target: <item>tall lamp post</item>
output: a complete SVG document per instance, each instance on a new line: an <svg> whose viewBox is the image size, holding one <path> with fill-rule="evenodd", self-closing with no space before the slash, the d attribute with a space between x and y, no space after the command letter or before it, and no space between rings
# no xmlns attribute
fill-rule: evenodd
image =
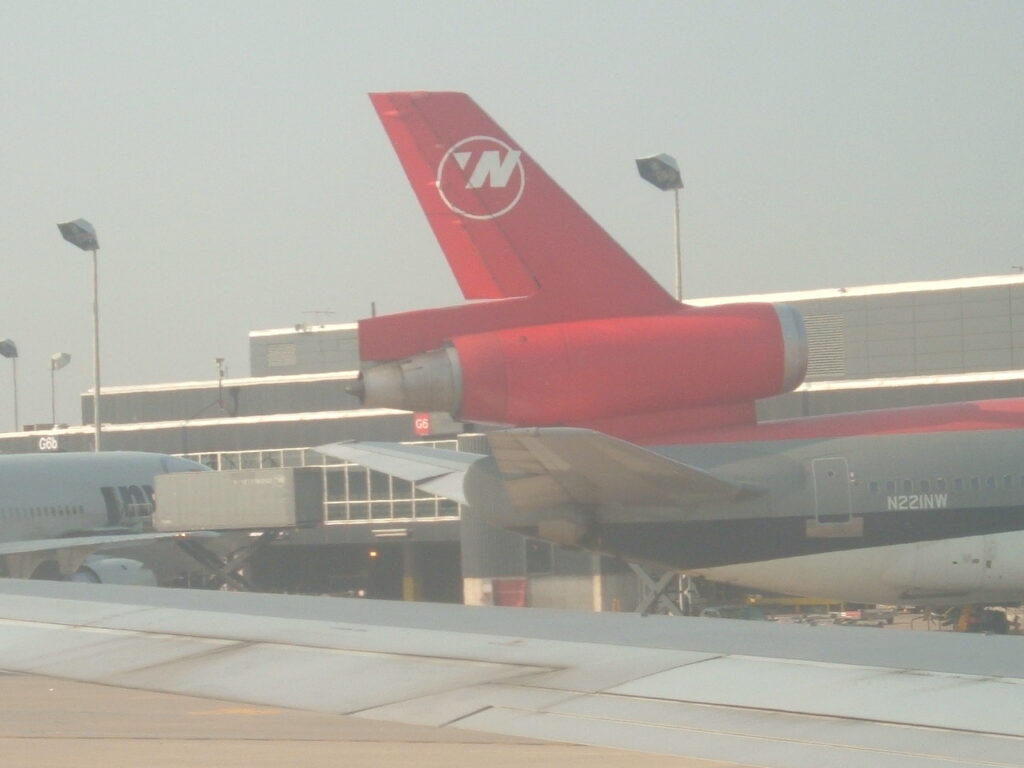
<svg viewBox="0 0 1024 768"><path fill-rule="evenodd" d="M680 213L679 192L683 187L680 169L674 157L667 154L658 155L636 159L637 168L641 177L662 191L674 191L674 239L676 262L676 285L675 295L677 300L682 301L682 258L680 228Z"/></svg>
<svg viewBox="0 0 1024 768"><path fill-rule="evenodd" d="M77 247L92 252L93 280L93 351L94 384L93 401L94 436L94 451L99 452L101 448L101 429L100 406L101 393L100 370L99 300L98 295L98 241L95 229L89 222L83 219L73 221L57 225L63 238Z"/></svg>
<svg viewBox="0 0 1024 768"><path fill-rule="evenodd" d="M57 423L55 409L55 379L54 375L56 371L66 366L70 362L71 356L67 353L62 352L51 355L50 360L51 396L51 424L55 426Z"/></svg>
<svg viewBox="0 0 1024 768"><path fill-rule="evenodd" d="M17 388L17 367L18 351L15 342L11 339L5 339L0 342L0 355L12 360L13 374L13 397L14 419L14 432L19 431L18 395Z"/></svg>

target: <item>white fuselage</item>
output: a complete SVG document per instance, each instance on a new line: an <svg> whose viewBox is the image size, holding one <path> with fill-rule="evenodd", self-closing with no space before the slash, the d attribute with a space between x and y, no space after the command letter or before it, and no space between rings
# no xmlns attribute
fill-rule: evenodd
<svg viewBox="0 0 1024 768"><path fill-rule="evenodd" d="M844 601L879 604L928 606L932 605L1017 603L1024 600L1024 531L1003 533L860 549L701 569L690 573L716 581L767 591L840 599Z"/></svg>
<svg viewBox="0 0 1024 768"><path fill-rule="evenodd" d="M153 477L162 473L205 469L194 462L160 454L132 452L31 454L0 456L0 543L53 538L95 531L141 529L153 513Z"/></svg>

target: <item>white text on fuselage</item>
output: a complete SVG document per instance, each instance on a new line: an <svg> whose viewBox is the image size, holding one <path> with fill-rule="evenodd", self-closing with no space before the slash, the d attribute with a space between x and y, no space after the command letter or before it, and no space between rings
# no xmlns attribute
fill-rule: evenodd
<svg viewBox="0 0 1024 768"><path fill-rule="evenodd" d="M948 508L948 494L943 493L923 494L889 495L887 499L887 510L920 510L944 508Z"/></svg>

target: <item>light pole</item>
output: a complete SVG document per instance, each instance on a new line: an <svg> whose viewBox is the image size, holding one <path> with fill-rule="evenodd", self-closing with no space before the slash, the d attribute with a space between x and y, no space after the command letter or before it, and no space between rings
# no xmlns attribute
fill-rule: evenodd
<svg viewBox="0 0 1024 768"><path fill-rule="evenodd" d="M14 418L14 432L19 431L18 397L17 390L17 367L18 351L15 342L11 339L5 339L0 342L0 355L12 360L13 376L13 396Z"/></svg>
<svg viewBox="0 0 1024 768"><path fill-rule="evenodd" d="M222 413L225 413L223 397L223 381L226 373L225 358L219 357L215 359L218 372L218 405Z"/></svg>
<svg viewBox="0 0 1024 768"><path fill-rule="evenodd" d="M101 392L100 371L99 301L98 296L98 241L95 229L89 222L83 219L73 221L57 225L64 239L83 250L92 251L93 281L93 355L94 381L93 404L94 432L94 451L99 452L101 448L101 430L100 407Z"/></svg>
<svg viewBox="0 0 1024 768"><path fill-rule="evenodd" d="M679 192L683 187L680 169L674 157L667 154L660 154L654 156L639 158L635 161L641 177L663 191L673 190L674 194L674 238L676 262L676 288L675 295L678 301L682 301L682 260L680 226L680 213Z"/></svg>
<svg viewBox="0 0 1024 768"><path fill-rule="evenodd" d="M57 423L55 411L55 380L54 375L56 371L64 367L70 362L71 358L70 354L62 352L51 355L50 360L51 396L51 424L55 427Z"/></svg>

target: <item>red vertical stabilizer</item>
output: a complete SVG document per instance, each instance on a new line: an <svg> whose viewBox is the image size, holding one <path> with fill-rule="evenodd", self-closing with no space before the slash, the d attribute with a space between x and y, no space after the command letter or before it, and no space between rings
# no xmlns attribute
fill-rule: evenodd
<svg viewBox="0 0 1024 768"><path fill-rule="evenodd" d="M371 94L371 99L466 299L522 299L455 308L407 313L362 321L359 331L363 360L390 360L442 345L451 335L542 323L584 319L672 313L680 306L466 94L447 92Z"/></svg>
<svg viewBox="0 0 1024 768"><path fill-rule="evenodd" d="M355 389L365 406L448 413L465 422L523 426L581 425L640 442L663 434L754 424L755 400L794 388L803 379L807 358L806 336L798 312L782 305L742 304L697 308L678 303L602 230L521 148L463 93L390 93L370 96L466 298L478 300L463 305L383 316L359 322L360 355L365 364Z"/></svg>

